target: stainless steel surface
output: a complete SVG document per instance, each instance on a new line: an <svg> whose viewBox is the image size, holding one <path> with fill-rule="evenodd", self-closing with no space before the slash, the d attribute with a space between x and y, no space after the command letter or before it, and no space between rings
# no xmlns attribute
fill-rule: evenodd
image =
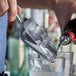
<svg viewBox="0 0 76 76"><path fill-rule="evenodd" d="M28 45L32 48L43 57L49 61L52 62L54 62L57 54L56 49L53 44L52 40L49 38L45 29L43 26L39 26L36 22L31 19L27 19L25 22L21 22L20 18L18 17L20 16L17 16L17 20L20 25L22 25L20 28L20 36L23 42Z"/></svg>
<svg viewBox="0 0 76 76"><path fill-rule="evenodd" d="M16 17L17 22L21 25L19 26L21 26L23 22L21 20L18 14Z"/></svg>

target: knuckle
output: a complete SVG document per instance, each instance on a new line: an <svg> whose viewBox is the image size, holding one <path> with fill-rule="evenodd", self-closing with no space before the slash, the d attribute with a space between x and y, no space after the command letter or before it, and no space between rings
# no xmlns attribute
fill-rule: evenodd
<svg viewBox="0 0 76 76"><path fill-rule="evenodd" d="M11 18L12 16L15 20L17 14L15 12L11 14Z"/></svg>
<svg viewBox="0 0 76 76"><path fill-rule="evenodd" d="M8 12L9 18L10 21L14 21L16 17L17 13L13 11L12 12Z"/></svg>
<svg viewBox="0 0 76 76"><path fill-rule="evenodd" d="M9 7L4 7L4 11L3 9L4 12L8 11Z"/></svg>
<svg viewBox="0 0 76 76"><path fill-rule="evenodd" d="M10 3L14 3L18 0L9 0Z"/></svg>
<svg viewBox="0 0 76 76"><path fill-rule="evenodd" d="M4 13L8 11L9 7L7 6L3 6L5 7L1 7L0 10L0 16L3 16Z"/></svg>
<svg viewBox="0 0 76 76"><path fill-rule="evenodd" d="M9 7L7 6L3 6L2 11L3 13L7 11L8 11Z"/></svg>
<svg viewBox="0 0 76 76"><path fill-rule="evenodd" d="M17 10L15 9L10 9L9 13L10 13L11 16L16 16L17 12Z"/></svg>
<svg viewBox="0 0 76 76"><path fill-rule="evenodd" d="M7 1L8 0L3 0L1 1L0 2L0 16L2 16L7 10L8 12L9 7Z"/></svg>

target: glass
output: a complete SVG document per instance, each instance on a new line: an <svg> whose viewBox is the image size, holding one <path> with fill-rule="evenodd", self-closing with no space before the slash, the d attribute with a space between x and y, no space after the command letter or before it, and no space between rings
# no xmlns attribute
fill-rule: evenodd
<svg viewBox="0 0 76 76"><path fill-rule="evenodd" d="M55 63L51 63L42 58L32 58L34 57L31 58L30 56L29 61L29 75L32 76L51 76L49 75L54 76L55 76L54 73L55 69L53 65Z"/></svg>

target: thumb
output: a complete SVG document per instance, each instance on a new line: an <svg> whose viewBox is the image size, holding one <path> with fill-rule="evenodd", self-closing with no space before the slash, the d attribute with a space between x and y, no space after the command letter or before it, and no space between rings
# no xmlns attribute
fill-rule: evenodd
<svg viewBox="0 0 76 76"><path fill-rule="evenodd" d="M21 12L21 7L17 5L17 14L20 14Z"/></svg>

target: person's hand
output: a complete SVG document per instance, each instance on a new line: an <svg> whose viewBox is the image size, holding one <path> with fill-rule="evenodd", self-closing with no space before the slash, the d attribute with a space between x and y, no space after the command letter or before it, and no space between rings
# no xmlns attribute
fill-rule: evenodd
<svg viewBox="0 0 76 76"><path fill-rule="evenodd" d="M76 0L54 0L54 1L51 7L55 12L59 22L60 28L61 26L61 28L62 33L65 25L71 18L72 13L76 12Z"/></svg>
<svg viewBox="0 0 76 76"><path fill-rule="evenodd" d="M4 15L4 13L8 11L8 21L13 22L16 18L17 12L19 14L21 12L21 8L17 5L17 0L0 0L0 16Z"/></svg>

